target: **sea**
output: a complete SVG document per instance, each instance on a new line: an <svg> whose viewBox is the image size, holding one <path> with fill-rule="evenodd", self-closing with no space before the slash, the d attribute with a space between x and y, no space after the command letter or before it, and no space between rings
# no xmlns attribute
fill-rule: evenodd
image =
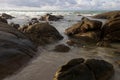
<svg viewBox="0 0 120 80"><path fill-rule="evenodd" d="M66 11L62 10L50 11L32 10L0 10L0 14L5 13L9 14L15 17L14 19L10 20L8 20L9 23L13 22L21 25L21 27L26 24L32 19L30 18L38 18L38 19L43 15L47 13L51 13L55 15L63 15L64 17L65 18L59 21L51 21L50 24L54 26L60 33L64 38L64 39L55 43L44 46L39 46L37 52L38 56L32 59L27 66L23 68L14 74L4 79L5 80L52 80L54 76L55 73L59 67L65 64L70 60L75 58L94 59L98 59L107 61L114 65L115 73L115 74L111 80L120 80L120 53L120 44L118 43L111 43L112 47L99 47L94 44L88 44L83 41L81 41L81 46L69 46L71 49L70 51L66 53L54 52L53 50L56 45L60 44L64 44L68 46L66 43L66 42L68 39L68 38L64 33L65 29L69 28L71 26L81 20L82 16L90 18L88 19L92 19L94 18L89 17L91 16L105 12L107 12L107 10L92 11L86 10L81 11L68 10ZM102 21L104 24L106 20L102 19L95 19L96 20Z"/></svg>

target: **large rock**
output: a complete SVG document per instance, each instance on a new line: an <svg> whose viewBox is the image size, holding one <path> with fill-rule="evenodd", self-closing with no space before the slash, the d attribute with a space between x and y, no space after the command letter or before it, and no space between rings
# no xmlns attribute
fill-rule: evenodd
<svg viewBox="0 0 120 80"><path fill-rule="evenodd" d="M8 14L4 13L2 13L1 17L5 19L10 19L14 18L14 17Z"/></svg>
<svg viewBox="0 0 120 80"><path fill-rule="evenodd" d="M102 22L94 20L91 20L87 18L83 18L82 21L75 24L71 27L65 30L65 34L67 34L69 36L77 38L83 38L84 37L88 39L89 37L91 39L98 40L99 37L101 33L101 30Z"/></svg>
<svg viewBox="0 0 120 80"><path fill-rule="evenodd" d="M5 23L0 22L0 80L5 77L12 74L18 70L26 64L31 58L35 56L36 46L34 46L34 44L25 36L20 32L16 29Z"/></svg>
<svg viewBox="0 0 120 80"><path fill-rule="evenodd" d="M108 19L120 17L120 11L109 11L111 12L107 12L93 16L93 18L104 19Z"/></svg>
<svg viewBox="0 0 120 80"><path fill-rule="evenodd" d="M61 67L56 73L53 80L108 80L113 76L114 72L114 70L112 64L109 63L103 60L89 59L85 61L83 58L76 58L78 59L73 59L71 60L66 64Z"/></svg>
<svg viewBox="0 0 120 80"><path fill-rule="evenodd" d="M43 45L55 42L55 41L63 39L63 38L60 34L56 29L57 28L55 28L51 25L47 23L38 23L34 24L25 28L23 26L24 29L21 28L21 30L24 30L24 32L32 41L38 45Z"/></svg>
<svg viewBox="0 0 120 80"><path fill-rule="evenodd" d="M45 21L57 21L64 18L62 17L64 16L58 15L59 16L49 14L45 14L47 15L41 16L40 20Z"/></svg>
<svg viewBox="0 0 120 80"><path fill-rule="evenodd" d="M118 41L119 43L120 39L120 17L118 18L116 18L108 20L105 24L102 29L102 34L103 32L102 36L104 40L113 41Z"/></svg>
<svg viewBox="0 0 120 80"><path fill-rule="evenodd" d="M60 44L56 46L55 47L54 51L59 52L67 52L71 49L69 47L63 44Z"/></svg>

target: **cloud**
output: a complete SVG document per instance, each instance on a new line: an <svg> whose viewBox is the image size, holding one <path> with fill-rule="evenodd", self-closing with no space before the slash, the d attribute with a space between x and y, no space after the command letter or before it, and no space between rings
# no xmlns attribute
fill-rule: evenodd
<svg viewBox="0 0 120 80"><path fill-rule="evenodd" d="M5 9L5 8L9 9L7 8L16 9L34 9L49 10L62 10L60 9L64 10L66 9L71 10L69 9L78 10L91 10L96 9L94 10L103 9L120 9L119 7L120 5L120 0L0 0L0 8Z"/></svg>

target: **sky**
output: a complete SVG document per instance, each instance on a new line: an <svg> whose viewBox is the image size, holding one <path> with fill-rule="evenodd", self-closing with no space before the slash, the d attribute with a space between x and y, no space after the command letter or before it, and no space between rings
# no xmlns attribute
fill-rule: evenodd
<svg viewBox="0 0 120 80"><path fill-rule="evenodd" d="M120 10L120 0L0 0L0 9L19 9L21 10L25 9L30 10L36 9L35 10L37 9L38 10Z"/></svg>

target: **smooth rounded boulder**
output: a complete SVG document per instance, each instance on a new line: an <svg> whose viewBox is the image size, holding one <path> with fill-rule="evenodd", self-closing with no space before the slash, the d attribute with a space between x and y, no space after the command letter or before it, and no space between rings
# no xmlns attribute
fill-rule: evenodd
<svg viewBox="0 0 120 80"><path fill-rule="evenodd" d="M55 48L54 50L53 48L53 51L58 52L69 52L70 48L67 46L63 44L58 44L60 45L56 45Z"/></svg>
<svg viewBox="0 0 120 80"><path fill-rule="evenodd" d="M28 61L30 61L30 59L36 55L35 53L37 50L36 46L22 33L13 27L5 23L1 22L0 23L0 80L1 80L7 76L8 76L14 73L27 64Z"/></svg>
<svg viewBox="0 0 120 80"><path fill-rule="evenodd" d="M24 34L30 38L36 45L43 45L52 43L59 40L63 39L62 35L57 31L57 29L48 23L38 23L25 27L27 28L22 27L25 29L20 28L22 29L20 30L24 30Z"/></svg>
<svg viewBox="0 0 120 80"><path fill-rule="evenodd" d="M91 59L85 60L82 58L76 58L71 60L68 62L68 63L59 68L54 77L53 80L110 80L110 79L113 75L114 74L114 70L112 64L109 63L103 60Z"/></svg>

